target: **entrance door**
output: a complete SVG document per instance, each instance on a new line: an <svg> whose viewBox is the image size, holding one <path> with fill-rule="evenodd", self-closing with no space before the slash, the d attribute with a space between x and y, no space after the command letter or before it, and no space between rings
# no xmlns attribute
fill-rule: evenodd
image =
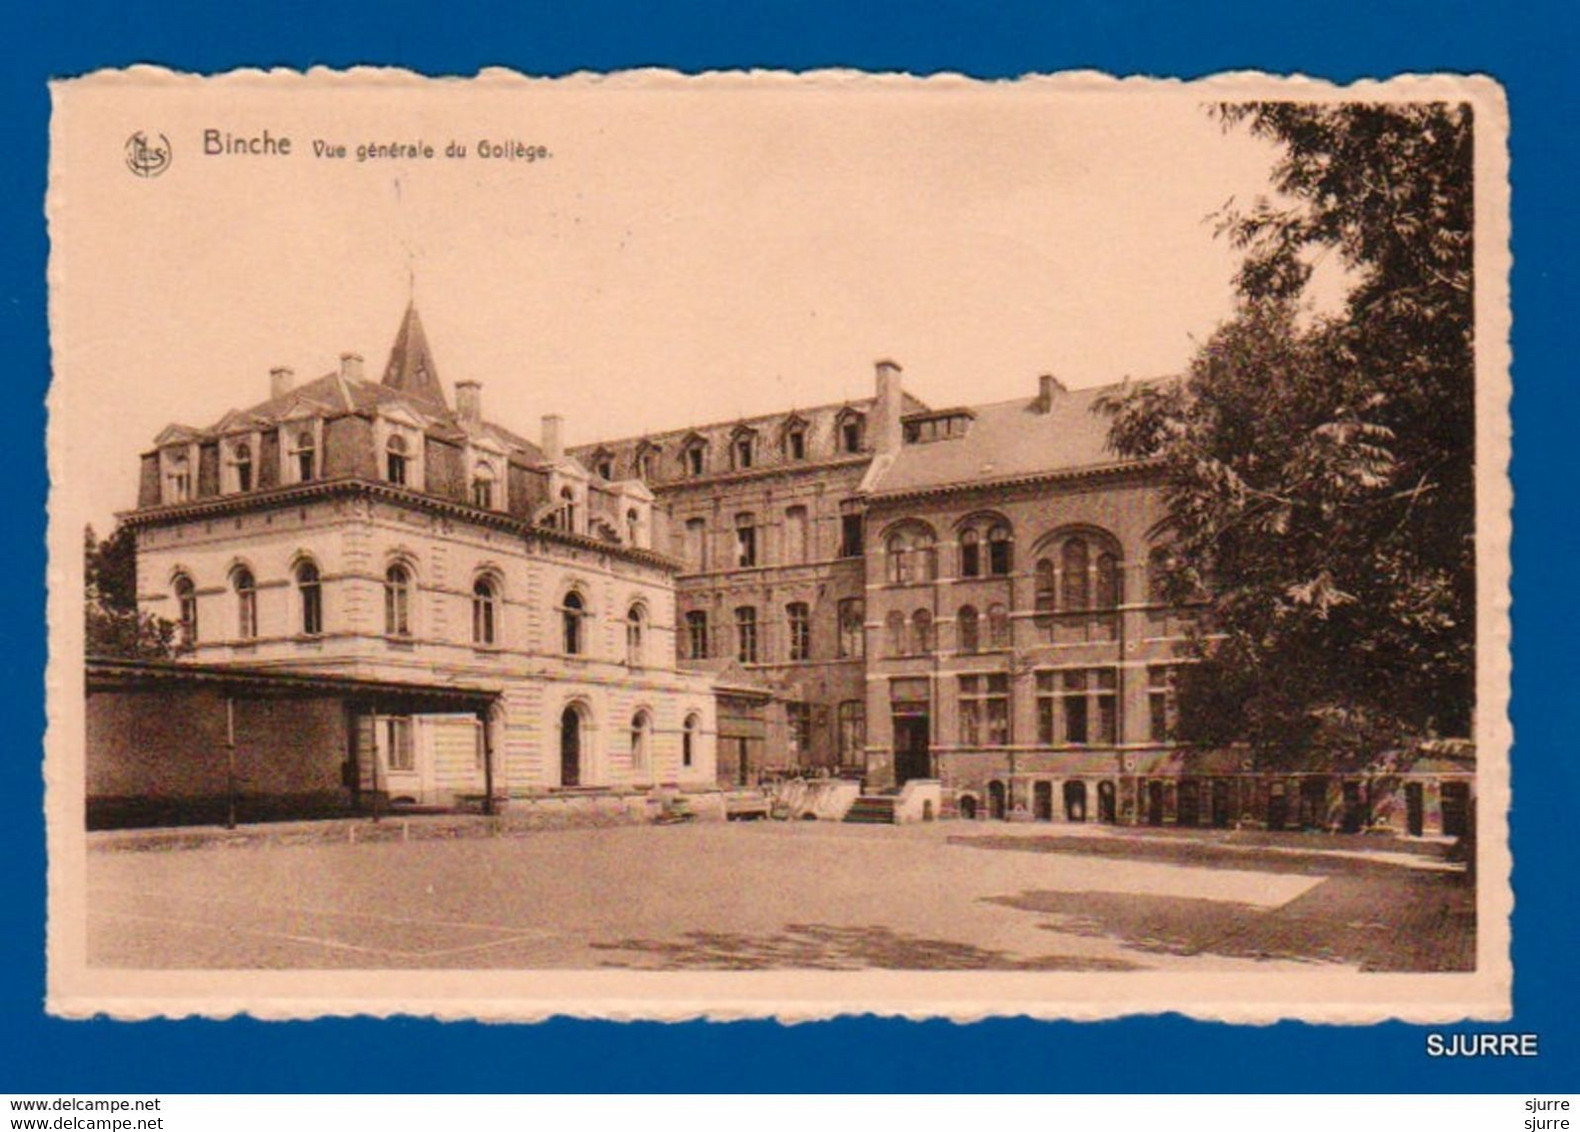
<svg viewBox="0 0 1580 1132"><path fill-rule="evenodd" d="M1407 818L1407 830L1410 836L1421 836L1424 831L1424 790L1421 783L1412 782L1406 784L1405 791Z"/></svg>
<svg viewBox="0 0 1580 1132"><path fill-rule="evenodd" d="M893 718L895 739L895 773L896 785L900 786L912 779L923 779L932 777L929 743L930 731L928 714L895 714Z"/></svg>
<svg viewBox="0 0 1580 1132"><path fill-rule="evenodd" d="M1053 799L1052 782L1038 781L1033 784L1033 800L1034 818L1039 821L1053 821Z"/></svg>
<svg viewBox="0 0 1580 1132"><path fill-rule="evenodd" d="M1086 784L1081 781L1069 781L1064 784L1063 796L1066 821L1074 822L1086 822L1087 795Z"/></svg>
<svg viewBox="0 0 1580 1132"><path fill-rule="evenodd" d="M1164 819L1164 783L1158 780L1148 781L1147 788L1148 810L1148 824L1155 826L1162 826Z"/></svg>
<svg viewBox="0 0 1580 1132"><path fill-rule="evenodd" d="M1116 791L1114 783L1110 781L1103 781L1098 784L1097 791L1099 815L1099 821L1105 823L1112 824L1116 822Z"/></svg>
<svg viewBox="0 0 1580 1132"><path fill-rule="evenodd" d="M1211 822L1215 828L1226 828L1231 821L1230 784L1228 780L1219 778L1212 781L1211 788Z"/></svg>
<svg viewBox="0 0 1580 1132"><path fill-rule="evenodd" d="M1300 824L1306 828L1319 829L1327 827L1328 793L1328 781L1325 777L1311 776L1302 779L1300 787Z"/></svg>
<svg viewBox="0 0 1580 1132"><path fill-rule="evenodd" d="M1007 815L1007 798L1006 789L1003 783L998 781L994 781L989 784L989 817L995 820L1004 820Z"/></svg>
<svg viewBox="0 0 1580 1132"><path fill-rule="evenodd" d="M1194 827L1199 824L1199 795L1200 783L1193 779L1180 780L1178 787L1177 824L1181 826Z"/></svg>
<svg viewBox="0 0 1580 1132"><path fill-rule="evenodd" d="M572 787L580 785L581 723L580 713L573 707L567 707L562 714L561 725L561 786Z"/></svg>

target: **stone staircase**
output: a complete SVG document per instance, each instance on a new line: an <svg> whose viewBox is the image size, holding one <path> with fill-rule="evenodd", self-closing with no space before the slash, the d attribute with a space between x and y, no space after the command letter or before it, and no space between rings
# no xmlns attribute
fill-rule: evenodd
<svg viewBox="0 0 1580 1132"><path fill-rule="evenodd" d="M842 819L846 823L869 824L897 824L896 806L898 798L890 793L882 795L860 795Z"/></svg>

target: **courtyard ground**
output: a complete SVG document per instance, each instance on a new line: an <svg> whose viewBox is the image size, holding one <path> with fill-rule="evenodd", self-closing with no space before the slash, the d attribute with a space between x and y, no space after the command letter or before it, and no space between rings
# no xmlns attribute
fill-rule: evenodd
<svg viewBox="0 0 1580 1132"><path fill-rule="evenodd" d="M772 968L1117 971L1152 969L1242 970L1318 964L1367 971L1469 970L1474 956L1474 891L1434 846L1391 839L948 822L900 827L760 822L541 831L504 836L293 844L215 841L198 847L89 852L88 941L92 966L151 968L591 968L741 970Z"/></svg>

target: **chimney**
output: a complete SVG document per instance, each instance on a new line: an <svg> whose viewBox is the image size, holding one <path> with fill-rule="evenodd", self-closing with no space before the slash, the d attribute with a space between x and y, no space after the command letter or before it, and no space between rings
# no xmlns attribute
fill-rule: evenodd
<svg viewBox="0 0 1580 1132"><path fill-rule="evenodd" d="M481 423L482 416L481 407L481 383L473 380L457 381L455 386L457 411L462 420L470 424L476 425Z"/></svg>
<svg viewBox="0 0 1580 1132"><path fill-rule="evenodd" d="M897 452L901 443L901 418L903 410L903 392L901 382L901 368L895 361L884 359L876 362L876 399L873 410L872 433L874 448L880 454Z"/></svg>
<svg viewBox="0 0 1580 1132"><path fill-rule="evenodd" d="M270 399L276 399L281 398L290 392L294 384L294 372L291 368L281 366L270 369Z"/></svg>
<svg viewBox="0 0 1580 1132"><path fill-rule="evenodd" d="M1038 412L1045 414L1051 411L1054 402L1068 391L1061 381L1055 376L1051 374L1044 374L1039 376L1039 393L1037 405Z"/></svg>
<svg viewBox="0 0 1580 1132"><path fill-rule="evenodd" d="M562 417L558 414L550 414L542 416L541 446L544 460L551 464L558 464L564 460L564 450L562 432Z"/></svg>
<svg viewBox="0 0 1580 1132"><path fill-rule="evenodd" d="M360 354L347 352L340 355L340 376L346 380L361 381L363 377L363 358Z"/></svg>

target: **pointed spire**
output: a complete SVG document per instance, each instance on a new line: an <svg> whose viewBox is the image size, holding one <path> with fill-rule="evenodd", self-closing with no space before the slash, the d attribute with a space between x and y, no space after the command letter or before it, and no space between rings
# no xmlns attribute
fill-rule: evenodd
<svg viewBox="0 0 1580 1132"><path fill-rule="evenodd" d="M409 303L392 347L382 384L412 396L422 398L441 406L448 407L414 299Z"/></svg>

